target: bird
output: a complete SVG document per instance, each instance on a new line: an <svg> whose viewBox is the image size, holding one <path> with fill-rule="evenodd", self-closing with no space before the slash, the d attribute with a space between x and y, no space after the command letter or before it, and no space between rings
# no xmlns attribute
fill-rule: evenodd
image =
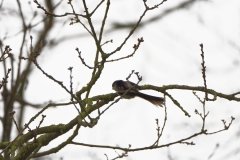
<svg viewBox="0 0 240 160"><path fill-rule="evenodd" d="M153 96L139 92L140 86L134 83L129 81L117 80L112 83L112 89L116 91L119 95L126 99L131 99L137 97L139 97L145 100L146 100L156 106L158 106L163 107L163 106L165 103L165 99L163 97L159 97Z"/></svg>

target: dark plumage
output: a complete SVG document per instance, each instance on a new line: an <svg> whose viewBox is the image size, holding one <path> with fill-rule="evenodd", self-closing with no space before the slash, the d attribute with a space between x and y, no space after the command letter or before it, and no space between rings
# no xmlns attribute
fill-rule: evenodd
<svg viewBox="0 0 240 160"><path fill-rule="evenodd" d="M123 98L128 99L135 98L136 96L144 99L157 106L161 106L161 108L163 104L164 106L165 100L163 97L157 97L149 95L139 92L139 88L141 88L136 84L135 83L128 81L118 80L113 82L112 87L119 95L123 95ZM124 94L127 90L128 92L125 94Z"/></svg>

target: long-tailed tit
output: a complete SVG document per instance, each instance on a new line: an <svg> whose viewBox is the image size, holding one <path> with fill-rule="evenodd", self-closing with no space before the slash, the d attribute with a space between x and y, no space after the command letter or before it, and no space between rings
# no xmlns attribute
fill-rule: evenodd
<svg viewBox="0 0 240 160"><path fill-rule="evenodd" d="M114 81L112 85L113 90L115 90L119 95L123 95L122 97L126 99L130 99L136 97L136 96L144 99L148 101L157 106L161 106L161 108L163 104L164 106L165 100L163 97L157 97L149 95L139 92L139 88L141 88L136 84L134 83L129 81L117 80L118 81ZM123 93L127 92L126 93L126 94Z"/></svg>

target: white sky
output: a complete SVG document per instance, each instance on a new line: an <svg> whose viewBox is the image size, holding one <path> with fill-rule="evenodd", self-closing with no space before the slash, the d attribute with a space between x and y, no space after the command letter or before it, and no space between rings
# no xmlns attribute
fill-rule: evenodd
<svg viewBox="0 0 240 160"><path fill-rule="evenodd" d="M174 84L196 86L203 86L201 71L200 43L204 44L205 59L207 68L207 83L208 87L222 93L232 93L240 90L239 80L240 76L240 15L240 0L213 0L211 1L198 1L188 8L179 10L167 15L158 21L147 24L138 30L127 43L124 48L113 57L117 58L132 53L132 46L137 42L137 38L143 37L144 41L133 58L121 61L106 64L103 73L91 92L91 96L113 92L111 86L113 81L119 79L125 79L133 69L137 71L143 76L143 80L140 84L150 84L158 86ZM155 142L157 133L155 121L156 117L162 123L164 112L163 108L157 108L141 99L122 100L107 111L101 118L98 124L93 128L81 128L78 135L73 141L103 145L116 145L127 148L130 143L133 148L147 146ZM206 126L209 132L218 130L223 128L221 119L225 119L229 124L231 115L236 118L230 130L212 136L200 136L189 141L193 141L197 145L191 146L180 144L165 148L154 150L129 153L126 159L133 160L168 160L168 152L174 160L206 160L213 151L216 144L221 144L211 160L234 160L240 158L239 149L239 103L229 101L218 98L216 102L207 102L206 108L210 113L208 117ZM77 47L81 50L86 63L92 66L95 53L94 43L79 24L69 26L71 16L57 19L58 23L49 37L59 39L66 36L77 35L77 38L64 41L54 48L44 50L38 60L44 70L57 79L63 81L65 86L69 86L69 72L67 68L73 65L74 90L78 90L90 80L91 72L81 64L75 49ZM192 116L188 118L167 98L168 121L160 144L164 144L179 139L187 137L201 129L201 121L199 116L195 115L194 110L201 111L201 105L190 91L169 91ZM34 71L31 75L26 94L27 100L33 103L49 102L49 100L67 102L69 97L62 88L44 76L40 71L33 67ZM136 21L143 11L144 7L141 1L129 1L112 0L106 28L111 28L112 22L129 22ZM92 148L69 145L51 157L55 159L63 158L72 160L83 159L106 159L105 152L110 160L118 155L113 150ZM16 57L18 53L20 35L14 36L20 29L21 23L15 18L1 16L0 31L1 40L7 31L10 37L5 41L4 45L10 45ZM55 108L50 108L43 114L47 115L42 126L54 124L67 123L78 114L73 106L62 106ZM129 29L124 30L117 30L104 35L103 42L113 38L113 44L109 43L102 48L109 53L121 43L128 33ZM159 15L168 9L184 1L173 1L169 0L157 9L148 12L143 20L143 23L154 16ZM99 26L105 5L103 5L93 18L95 25ZM70 7L64 1L57 13L62 14L66 12L71 12ZM68 136L63 136L43 149L46 150L61 143ZM30 108L25 118L26 123L37 111ZM27 3L21 2L26 12L26 19L31 20L28 16L31 12ZM4 2L4 4L11 3L7 8L16 8L15 2ZM41 26L28 33L34 37ZM42 10L36 9L36 5L32 4L32 10L37 10L38 14L43 14ZM157 92L143 91L156 96L163 96ZM89 9L96 5L96 1L89 1ZM33 129L39 122L40 118L30 125ZM149 1L150 4L155 4L160 1ZM77 12L82 13L84 11L76 8ZM131 81L136 81L136 77L132 77ZM75 2L78 7L82 3ZM64 26L61 21L67 21ZM43 4L43 0L38 2Z"/></svg>

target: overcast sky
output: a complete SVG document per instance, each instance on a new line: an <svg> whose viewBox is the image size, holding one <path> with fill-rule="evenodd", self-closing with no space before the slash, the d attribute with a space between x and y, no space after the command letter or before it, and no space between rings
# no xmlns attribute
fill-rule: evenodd
<svg viewBox="0 0 240 160"><path fill-rule="evenodd" d="M143 19L142 25L127 42L124 48L112 58L118 58L133 53L133 45L137 43L137 38L143 37L144 41L134 56L124 60L106 64L102 75L94 86L91 96L113 92L111 85L113 81L126 78L133 69L144 77L140 85L149 84L157 86L176 84L194 86L203 86L201 70L200 42L204 45L205 58L207 69L207 87L226 94L234 93L240 90L240 0L187 1L179 0L175 1L169 0L155 10L149 11ZM114 145L126 147L130 144L135 148L151 145L155 141L157 136L155 119L158 118L162 127L164 108L158 108L143 100L138 98L131 100L122 100L110 108L102 117L94 128L81 128L79 134L73 141L103 145ZM210 112L207 118L206 127L210 133L223 128L221 119L225 119L229 123L232 115L236 119L230 129L221 133L209 136L200 136L191 140L197 145L193 146L180 144L165 148L154 150L129 153L126 159L133 160L166 160L170 159L179 160L185 159L192 160L207 160L213 151L217 143L221 145L210 160L234 160L240 158L239 149L239 103L229 101L218 98L217 102L206 102L206 110ZM77 91L89 81L92 72L82 65L75 50L77 46L88 65L92 66L96 48L94 42L81 25L77 24L69 26L71 16L56 19L57 23L48 38L60 41L59 45L44 50L38 60L43 69L58 80L63 81L65 86L69 86L69 74L68 67L73 66L73 81L74 90ZM194 113L195 109L202 112L202 106L191 91L169 91L174 96L191 116L191 118L186 117L183 112L168 99L166 100L168 117L166 127L159 144L163 144L184 138L197 132L201 129L201 118ZM111 29L118 23L123 25L136 22L145 9L142 1L112 0L106 26L106 33L103 38L103 42L113 39L113 43L106 44L103 48L105 52L110 52L120 45L131 29ZM32 103L42 103L52 100L56 102L69 102L69 96L63 89L46 77L38 70L34 66L26 94L27 100ZM111 159L118 155L113 150L99 149L69 145L51 157L56 160L60 158L76 160L81 159L87 160L96 159L106 159L105 154ZM4 45L10 45L16 57L18 54L20 35L15 36L21 29L20 20L15 16L0 17L0 36L1 40L7 33L8 38L4 41ZM42 126L54 124L67 123L78 114L73 106L62 106L55 108L50 108L43 114L47 115ZM27 2L21 2L25 11L27 21L31 20L31 12L36 10L40 14L45 14L33 4L28 6ZM100 26L105 8L104 3L93 18L95 25ZM72 11L64 0L55 13L60 14ZM55 146L67 138L66 134L43 149L46 150ZM38 110L29 108L25 119L26 123ZM16 3L12 1L3 3L9 9L16 9ZM27 36L33 35L33 43L38 31L42 25L32 30ZM171 9L184 2L190 3L183 8L172 10ZM149 91L143 92L156 96L164 96L157 92ZM96 1L88 1L90 10L96 5ZM160 2L148 0L147 2L150 6ZM34 128L39 122L40 118L30 125ZM76 12L84 13L82 9L76 8ZM130 81L137 82L137 78L133 76ZM33 21L38 22L40 16ZM74 2L76 6L82 3ZM200 97L205 96L199 92ZM30 41L25 44L30 46ZM97 113L92 113L93 118ZM44 5L41 0L38 2Z"/></svg>

